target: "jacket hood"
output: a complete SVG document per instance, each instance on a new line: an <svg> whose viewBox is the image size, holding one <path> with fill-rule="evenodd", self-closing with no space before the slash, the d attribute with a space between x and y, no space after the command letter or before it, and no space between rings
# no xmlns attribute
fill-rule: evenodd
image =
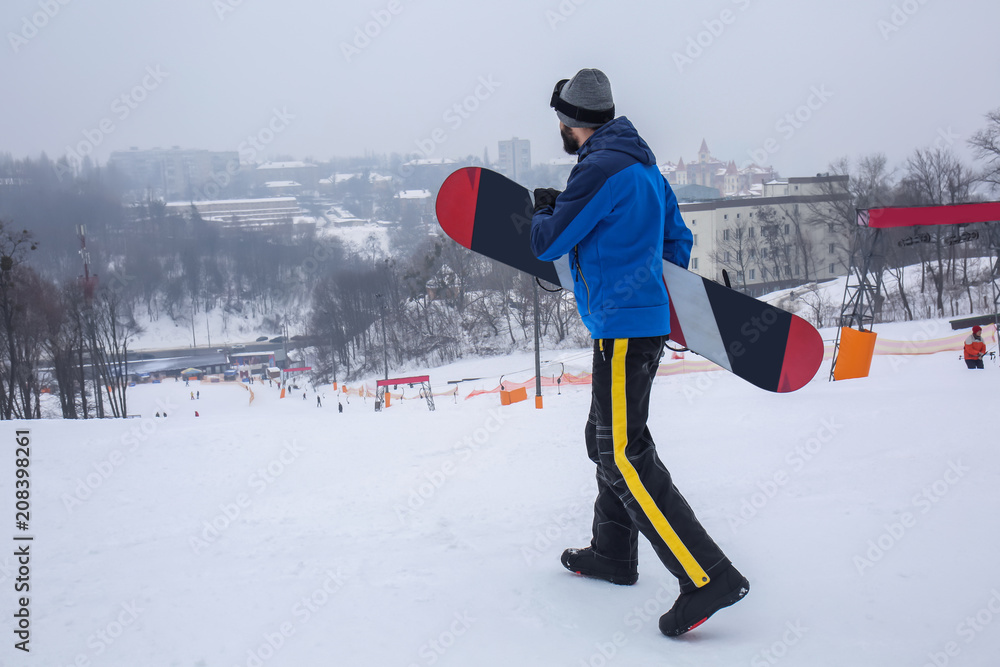
<svg viewBox="0 0 1000 667"><path fill-rule="evenodd" d="M597 129L594 133L577 152L580 160L593 152L603 150L612 150L627 154L642 164L651 166L656 164L655 156L644 140L640 137L632 124L624 115L609 122Z"/></svg>

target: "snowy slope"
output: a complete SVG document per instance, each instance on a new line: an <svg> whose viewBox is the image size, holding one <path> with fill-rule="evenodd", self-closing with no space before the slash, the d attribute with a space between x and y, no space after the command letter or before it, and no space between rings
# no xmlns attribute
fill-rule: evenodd
<svg viewBox="0 0 1000 667"><path fill-rule="evenodd" d="M320 409L312 393L279 399L275 389L254 385L254 403L240 386L172 383L137 387L129 400L140 420L30 423L32 443L32 652L26 656L12 649L14 559L10 548L0 558L5 641L0 665L216 666L521 665L989 665L1000 652L1000 577L997 573L1000 458L992 425L1000 370L970 372L951 352L925 357L876 357L871 378L830 384L821 376L790 396L765 393L723 372L658 379L650 428L677 483L717 541L751 581L751 595L679 641L661 637L655 623L676 596L676 585L643 541L638 585L618 587L569 575L557 561L563 548L588 542L595 483L581 437L589 403L588 386L546 392L544 410L535 410L531 401L500 409L495 394L462 401L470 389L495 387L496 374L530 367L530 356L461 362L430 372L437 390L452 378L494 376L461 386L459 400L441 396L432 414L420 400L403 401L378 414L357 396L338 414L330 388ZM0 464L1 503L13 515L13 455ZM903 338L909 325L896 324L893 335ZM15 425L6 426L11 450ZM166 406L168 419L151 417Z"/></svg>

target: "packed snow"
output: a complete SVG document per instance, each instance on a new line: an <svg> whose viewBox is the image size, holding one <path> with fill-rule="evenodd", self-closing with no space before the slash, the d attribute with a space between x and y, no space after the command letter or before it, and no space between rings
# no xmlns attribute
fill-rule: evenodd
<svg viewBox="0 0 1000 667"><path fill-rule="evenodd" d="M572 666L993 665L1000 650L1000 576L993 572L1000 541L994 518L1000 509L1000 458L992 425L999 397L996 361L970 372L952 351L928 356L877 356L869 378L829 384L825 364L813 382L795 394L770 395L723 371L657 379L650 425L661 456L706 527L752 584L748 597L679 640L662 637L656 622L677 595L676 583L642 541L638 584L624 588L571 575L558 562L563 548L588 544L595 483L582 438L590 387L546 388L541 411L530 400L502 408L495 393L464 399L474 389L492 389L503 372L525 380L531 354L465 360L429 371L437 396L433 413L409 386L383 412L374 413L372 399L334 393L332 386L294 390L283 399L273 386L174 382L137 386L130 391L131 420L22 422L8 425L9 450L1 469L6 507L13 515L14 429L31 429L30 654L13 649L16 563L11 546L0 559L7 646L0 655L2 665L169 665L202 667L508 665ZM882 335L915 340L952 333L946 322L895 324ZM586 350L544 352L585 371Z"/></svg>

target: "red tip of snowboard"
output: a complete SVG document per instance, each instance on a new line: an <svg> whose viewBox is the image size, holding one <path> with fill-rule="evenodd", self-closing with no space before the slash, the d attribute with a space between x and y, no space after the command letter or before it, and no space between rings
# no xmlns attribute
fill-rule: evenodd
<svg viewBox="0 0 1000 667"><path fill-rule="evenodd" d="M480 168L468 167L456 171L447 177L438 193L436 205L436 214L440 225L450 237L464 247L471 249L480 176Z"/></svg>
<svg viewBox="0 0 1000 667"><path fill-rule="evenodd" d="M793 315L789 328L782 367L777 391L782 393L795 391L808 383L816 374L823 360L824 346L821 336L817 330L801 318Z"/></svg>

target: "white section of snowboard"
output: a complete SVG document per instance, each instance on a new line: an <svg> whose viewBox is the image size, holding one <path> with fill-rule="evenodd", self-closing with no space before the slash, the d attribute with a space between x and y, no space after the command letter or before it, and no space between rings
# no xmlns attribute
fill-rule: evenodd
<svg viewBox="0 0 1000 667"><path fill-rule="evenodd" d="M569 262L569 255L567 254L559 258L553 262L556 271L561 285L563 288L573 292L574 287Z"/></svg>
<svg viewBox="0 0 1000 667"><path fill-rule="evenodd" d="M677 316L688 348L728 370L733 371L720 334L714 314L704 286L703 278L664 259L663 264L663 278L670 294L670 299Z"/></svg>

